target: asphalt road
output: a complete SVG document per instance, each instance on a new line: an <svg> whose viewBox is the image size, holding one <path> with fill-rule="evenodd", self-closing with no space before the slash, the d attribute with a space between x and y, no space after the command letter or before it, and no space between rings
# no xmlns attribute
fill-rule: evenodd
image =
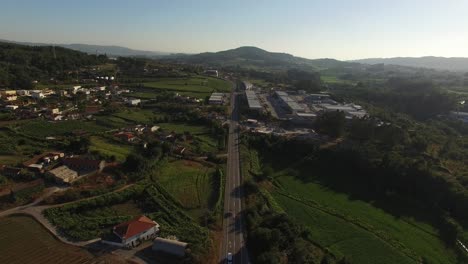
<svg viewBox="0 0 468 264"><path fill-rule="evenodd" d="M238 110L236 98L238 96L235 91L231 95L231 115L228 140L228 154L226 180L224 206L223 235L223 243L221 249L220 263L227 263L227 257L228 253L232 253L233 257L233 263L239 264L249 263L247 250L245 245L244 236L244 225L242 213L242 199L243 195L241 185L241 181L238 142L239 144L238 123Z"/></svg>

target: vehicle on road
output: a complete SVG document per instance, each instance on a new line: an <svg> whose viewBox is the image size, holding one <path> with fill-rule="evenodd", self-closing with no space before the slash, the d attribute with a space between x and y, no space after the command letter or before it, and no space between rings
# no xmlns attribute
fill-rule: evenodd
<svg viewBox="0 0 468 264"><path fill-rule="evenodd" d="M232 262L233 258L232 253L229 252L227 255L227 262L228 264L232 264Z"/></svg>

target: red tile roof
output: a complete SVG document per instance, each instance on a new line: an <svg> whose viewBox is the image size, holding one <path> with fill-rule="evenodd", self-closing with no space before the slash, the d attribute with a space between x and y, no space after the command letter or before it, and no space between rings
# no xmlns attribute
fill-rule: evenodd
<svg viewBox="0 0 468 264"><path fill-rule="evenodd" d="M123 239L126 239L136 235L152 228L157 225L157 224L147 217L143 215L141 215L127 222L125 222L115 226L114 227L113 229L116 234Z"/></svg>

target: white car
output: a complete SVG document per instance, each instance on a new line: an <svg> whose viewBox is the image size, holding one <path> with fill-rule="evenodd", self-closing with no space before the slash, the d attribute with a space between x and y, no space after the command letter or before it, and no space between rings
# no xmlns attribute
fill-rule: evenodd
<svg viewBox="0 0 468 264"><path fill-rule="evenodd" d="M227 255L227 262L228 264L232 264L232 260L233 258L232 253L229 252Z"/></svg>

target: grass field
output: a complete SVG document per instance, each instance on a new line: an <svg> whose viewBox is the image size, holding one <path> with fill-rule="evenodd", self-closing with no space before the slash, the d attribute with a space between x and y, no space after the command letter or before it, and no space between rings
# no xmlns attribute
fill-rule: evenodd
<svg viewBox="0 0 468 264"><path fill-rule="evenodd" d="M102 155L108 157L115 156L117 161L123 162L126 158L131 152L133 148L132 146L121 144L116 143L118 142L113 142L109 140L97 136L93 136L89 139L91 144L89 150L92 151L96 151Z"/></svg>
<svg viewBox="0 0 468 264"><path fill-rule="evenodd" d="M158 126L169 132L175 131L173 132L179 133L190 132L200 143L200 150L203 152L216 152L218 145L217 140L210 135L208 128L204 126L194 125L182 123L159 123Z"/></svg>
<svg viewBox="0 0 468 264"><path fill-rule="evenodd" d="M71 132L79 130L83 130L92 133L105 131L105 128L96 124L95 122L87 121L70 120L66 121L54 122L50 122L42 120L38 120L22 124L18 130L26 135L38 137L57 136L64 135Z"/></svg>
<svg viewBox="0 0 468 264"><path fill-rule="evenodd" d="M193 216L199 216L200 210L198 209L208 209L211 205L212 201L211 200L214 190L213 189L213 178L214 168L210 168L196 162L185 160L177 160L169 162L162 168L157 177L158 182L182 204L189 212Z"/></svg>
<svg viewBox="0 0 468 264"><path fill-rule="evenodd" d="M159 117L163 117L163 114L156 113L150 110L132 109L127 109L127 110L119 112L112 115L115 117L122 119L127 122L146 124L152 123L154 118Z"/></svg>
<svg viewBox="0 0 468 264"><path fill-rule="evenodd" d="M219 79L210 77L200 76L193 76L189 78L165 78L157 81L144 83L145 87L176 92L177 93L188 96L192 96L200 98L204 98L209 95L213 92L229 92L231 88L231 84L226 81Z"/></svg>
<svg viewBox="0 0 468 264"><path fill-rule="evenodd" d="M93 256L82 249L66 245L54 239L51 235L32 219L28 217L16 216L17 217L0 218L0 263L17 264L33 263L37 264L60 263L76 264L81 263L92 262Z"/></svg>
<svg viewBox="0 0 468 264"><path fill-rule="evenodd" d="M340 194L327 189L317 183L304 183L286 174L280 173L275 179L281 187L277 190L272 192L274 198L286 212L307 226L312 231L315 241L328 248L337 256L345 255L351 257L352 263L415 263L418 258L423 256L433 263L456 263L456 257L454 252L446 248L442 241L437 236L437 231L429 225L406 218L397 218L365 202L358 200L351 200L344 194Z"/></svg>

